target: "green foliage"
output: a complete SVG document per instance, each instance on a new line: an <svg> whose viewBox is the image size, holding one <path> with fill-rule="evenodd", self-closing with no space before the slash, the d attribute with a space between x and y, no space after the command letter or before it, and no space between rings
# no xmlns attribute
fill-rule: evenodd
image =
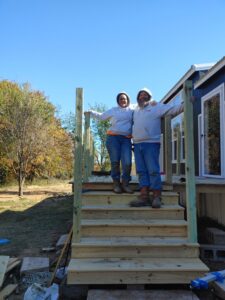
<svg viewBox="0 0 225 300"><path fill-rule="evenodd" d="M71 112L70 113L66 115L61 118L62 120L62 126L66 131L72 135L76 134L75 133L75 114Z"/></svg>
<svg viewBox="0 0 225 300"><path fill-rule="evenodd" d="M106 171L110 169L110 162L108 153L106 147L106 139L107 135L106 133L109 127L110 127L110 123L108 120L104 121L100 121L93 118L92 117L91 124L91 129L94 136L95 150L95 164L97 164L99 169L102 171ZM96 105L90 107L90 109L95 111L102 112L106 111L107 107L103 104L94 104Z"/></svg>
<svg viewBox="0 0 225 300"><path fill-rule="evenodd" d="M55 117L55 108L46 98L42 92L31 90L29 83L21 85L7 81L0 81L0 152L4 160L0 159L0 168L14 172L19 185L19 194L22 195L23 191L23 185L26 178L32 179L36 176L55 176L67 172L71 175L72 165L72 151L71 140L68 134L62 128L60 123Z"/></svg>

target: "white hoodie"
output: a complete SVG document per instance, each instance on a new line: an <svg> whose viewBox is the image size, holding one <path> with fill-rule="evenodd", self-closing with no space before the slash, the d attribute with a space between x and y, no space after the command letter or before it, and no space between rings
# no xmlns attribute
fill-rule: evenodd
<svg viewBox="0 0 225 300"><path fill-rule="evenodd" d="M132 106L129 106L125 108L123 108L118 105L117 107L114 107L102 113L90 110L89 112L91 113L91 117L93 117L100 120L109 120L111 124L110 128L107 132L108 134L129 136L131 135L132 127L133 111L134 111Z"/></svg>
<svg viewBox="0 0 225 300"><path fill-rule="evenodd" d="M174 106L173 104L166 104L158 103L154 106L148 105L146 107L142 108L138 106L134 109L132 134L134 143L140 143L144 142L149 143L160 143L161 127L161 118L164 114L168 113L173 115L181 113L183 110L183 104Z"/></svg>

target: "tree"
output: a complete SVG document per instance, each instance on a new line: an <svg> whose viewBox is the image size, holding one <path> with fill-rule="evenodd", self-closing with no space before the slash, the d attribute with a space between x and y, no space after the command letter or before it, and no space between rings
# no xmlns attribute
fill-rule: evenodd
<svg viewBox="0 0 225 300"><path fill-rule="evenodd" d="M100 121L93 118L92 117L91 124L91 129L94 136L95 150L95 161L101 171L109 170L110 166L110 162L109 157L106 146L106 139L107 135L106 133L110 125L110 123L108 120L104 121ZM106 106L103 104L96 104L96 105L89 108L92 110L94 110L99 112L103 112L107 110Z"/></svg>
<svg viewBox="0 0 225 300"><path fill-rule="evenodd" d="M25 180L32 172L37 173L39 167L39 173L41 168L46 170L46 166L49 166L51 161L55 159L52 156L56 154L56 133L59 128L59 126L54 115L55 111L55 107L49 102L47 100L43 93L36 91L32 91L29 84L20 85L7 81L2 81L0 84L0 152L4 153L8 163L15 174L19 185L19 195L23 196L23 187Z"/></svg>

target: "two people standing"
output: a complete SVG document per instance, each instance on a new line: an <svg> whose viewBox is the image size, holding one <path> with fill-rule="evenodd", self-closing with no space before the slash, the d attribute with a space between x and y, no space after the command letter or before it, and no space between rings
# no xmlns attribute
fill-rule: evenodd
<svg viewBox="0 0 225 300"><path fill-rule="evenodd" d="M118 107L113 108L101 114L90 110L91 116L103 120L110 119L112 125L107 133L107 148L110 156L111 166L111 174L114 184L113 192L120 193L123 191L129 193L133 193L129 186L131 167L131 133L133 139L136 170L139 179L140 191L140 196L135 200L130 202L130 206L135 207L150 206L151 204L153 208L161 208L161 193L162 187L159 162L161 125L161 118L165 113L177 114L182 111L183 105L174 106L170 104L163 104L152 101L152 94L149 89L145 88L138 92L137 97L137 106L130 105L130 99L126 92L120 92L117 96ZM120 159L122 166L122 187L120 184ZM153 192L153 198L150 200L149 194L150 190Z"/></svg>

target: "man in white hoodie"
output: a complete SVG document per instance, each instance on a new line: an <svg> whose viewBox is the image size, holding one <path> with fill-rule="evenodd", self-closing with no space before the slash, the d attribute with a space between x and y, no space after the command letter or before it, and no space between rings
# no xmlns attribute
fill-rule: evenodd
<svg viewBox="0 0 225 300"><path fill-rule="evenodd" d="M138 106L134 109L132 134L133 138L136 169L139 179L140 191L140 195L138 199L130 202L130 206L137 207L152 205L153 208L161 208L161 193L162 185L161 181L159 159L161 127L161 117L167 113L174 114L180 113L183 109L183 104L176 106L169 104L157 103L156 105L152 106L150 102L152 95L151 90L144 88L138 92L137 97ZM153 198L151 203L149 196L149 189L151 189L153 193Z"/></svg>

